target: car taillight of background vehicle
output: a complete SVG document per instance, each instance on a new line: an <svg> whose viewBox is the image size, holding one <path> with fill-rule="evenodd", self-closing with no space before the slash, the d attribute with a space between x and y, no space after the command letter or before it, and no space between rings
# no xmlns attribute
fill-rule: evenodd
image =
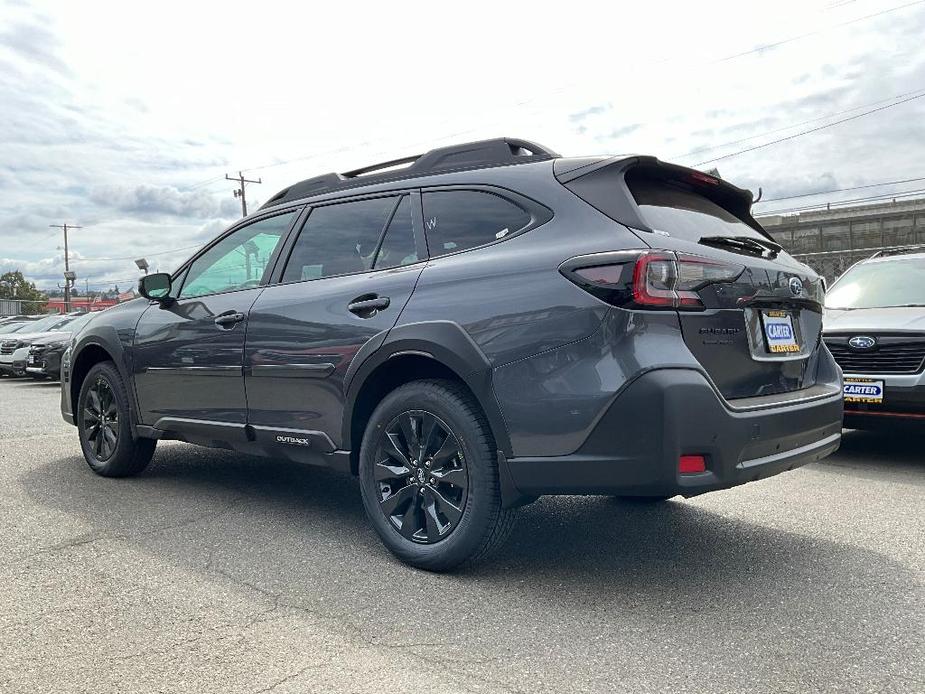
<svg viewBox="0 0 925 694"><path fill-rule="evenodd" d="M559 268L566 277L602 300L617 306L679 310L703 310L704 306L698 291L711 284L733 282L743 273L745 267L696 256L666 251L648 251L632 254L631 258L622 252L574 258ZM601 263L611 257L615 262Z"/></svg>

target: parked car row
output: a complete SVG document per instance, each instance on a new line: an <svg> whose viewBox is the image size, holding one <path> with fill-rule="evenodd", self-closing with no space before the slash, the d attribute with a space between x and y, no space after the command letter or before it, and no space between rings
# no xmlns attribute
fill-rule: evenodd
<svg viewBox="0 0 925 694"><path fill-rule="evenodd" d="M61 356L66 349L72 335L81 329L91 318L94 314L88 313L74 313L65 315L55 314L37 318L19 317L0 323L0 376L29 376L36 379L49 379L56 380L60 378Z"/></svg>

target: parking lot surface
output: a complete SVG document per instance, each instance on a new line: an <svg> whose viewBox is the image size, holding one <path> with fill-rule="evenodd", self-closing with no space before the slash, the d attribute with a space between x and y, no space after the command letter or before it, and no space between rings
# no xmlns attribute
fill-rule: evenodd
<svg viewBox="0 0 925 694"><path fill-rule="evenodd" d="M492 562L461 574L433 575L408 568L389 557L365 521L356 482L326 470L162 442L151 466L137 479L111 480L93 476L80 454L75 430L59 419L57 385L2 379L0 391L0 691L11 692L776 692L925 692L925 480L924 435L882 436L848 431L840 452L826 461L738 489L654 505L627 504L600 497L545 498L523 510L509 542Z"/></svg>

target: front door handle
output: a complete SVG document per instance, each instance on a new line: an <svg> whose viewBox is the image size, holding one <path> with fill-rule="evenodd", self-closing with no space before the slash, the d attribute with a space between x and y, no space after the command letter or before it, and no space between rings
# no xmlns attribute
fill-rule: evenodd
<svg viewBox="0 0 925 694"><path fill-rule="evenodd" d="M365 318L372 317L377 312L386 308L390 305L390 301L389 297L381 297L374 295L366 295L358 297L347 306L349 311L361 317Z"/></svg>
<svg viewBox="0 0 925 694"><path fill-rule="evenodd" d="M230 329L236 324L245 320L246 317L244 313L238 312L230 312L221 314L214 319L214 323L219 327L223 329Z"/></svg>

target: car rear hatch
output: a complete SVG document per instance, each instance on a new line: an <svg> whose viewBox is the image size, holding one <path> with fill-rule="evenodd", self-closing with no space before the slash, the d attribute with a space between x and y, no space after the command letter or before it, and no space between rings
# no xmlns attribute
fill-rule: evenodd
<svg viewBox="0 0 925 694"><path fill-rule="evenodd" d="M752 194L706 173L664 163L650 156L595 162L578 169L556 171L560 182L602 212L628 227L651 251L641 252L632 260L633 268L611 276L610 281L628 283L624 306L639 309L677 310L684 341L727 400L791 392L814 385L821 333L824 286L820 277L784 252L751 216ZM596 274L585 269L585 279L607 280L599 269ZM580 262L566 269L574 274Z"/></svg>

